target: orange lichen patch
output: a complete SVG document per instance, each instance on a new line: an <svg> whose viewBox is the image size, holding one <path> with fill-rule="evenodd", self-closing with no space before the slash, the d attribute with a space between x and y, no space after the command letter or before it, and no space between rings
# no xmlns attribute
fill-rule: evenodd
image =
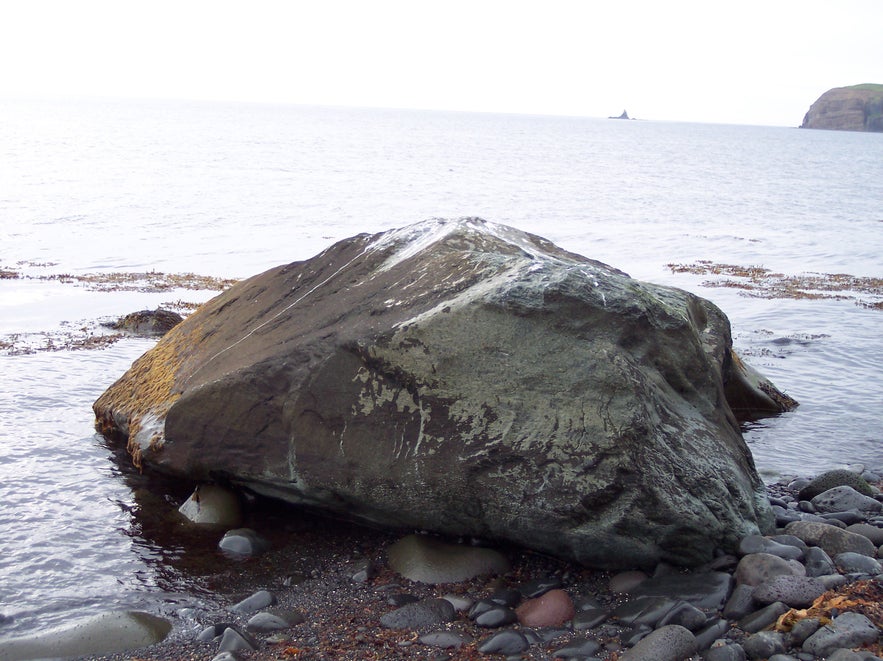
<svg viewBox="0 0 883 661"><path fill-rule="evenodd" d="M724 279L704 281L702 286L736 288L744 290L746 295L764 298L819 299L850 300L861 306L873 309L883 309L883 300L866 301L861 297L883 298L883 278L854 276L847 274L806 273L797 275L787 275L773 272L763 267L715 263L708 260L700 260L691 264L666 264L673 273L720 276Z"/></svg>
<svg viewBox="0 0 883 661"><path fill-rule="evenodd" d="M180 397L181 391L176 385L176 377L183 361L184 351L190 341L189 333L179 331L179 326L169 333L152 349L137 359L126 373L96 400L93 406L96 416L96 426L99 432L108 437L121 437L127 439L127 449L135 465L141 467L143 448L136 440L146 416L151 416L157 420L163 420L172 404ZM149 449L158 450L162 439L160 434L156 433L149 440Z"/></svg>
<svg viewBox="0 0 883 661"><path fill-rule="evenodd" d="M838 612L850 611L863 614L877 626L883 628L883 585L873 579L855 582L838 589L825 592L813 602L812 606L806 609L792 609L780 616L776 622L775 629L782 632L789 631L797 621L810 617L819 618L823 625L830 622Z"/></svg>

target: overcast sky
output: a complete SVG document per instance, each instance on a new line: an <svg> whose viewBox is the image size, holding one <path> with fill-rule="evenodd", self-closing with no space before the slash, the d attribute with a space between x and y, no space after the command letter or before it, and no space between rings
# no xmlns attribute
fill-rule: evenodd
<svg viewBox="0 0 883 661"><path fill-rule="evenodd" d="M623 2L587 0L450 0L426 2L418 0L251 0L238 2L191 0L0 0L0 97L45 96L94 96L224 100L576 115L604 117L627 109L630 115L645 119L798 126L810 104L828 88L867 82L883 83L883 0L627 0Z"/></svg>

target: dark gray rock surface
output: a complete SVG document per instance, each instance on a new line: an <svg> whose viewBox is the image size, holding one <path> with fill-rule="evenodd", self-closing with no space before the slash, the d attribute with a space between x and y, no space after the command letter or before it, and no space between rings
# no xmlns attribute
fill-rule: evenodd
<svg viewBox="0 0 883 661"><path fill-rule="evenodd" d="M377 235L360 235L338 243L308 261L278 267L237 284L202 307L162 339L94 404L100 431L125 438L135 462L197 481L217 476L261 494L320 508L384 526L505 540L598 567L652 566L661 561L691 566L711 559L716 548L731 547L747 534L768 531L774 519L735 416L782 410L790 401L735 357L727 317L708 301L678 289L642 283L611 267L563 250L541 238L477 219L429 221Z"/></svg>

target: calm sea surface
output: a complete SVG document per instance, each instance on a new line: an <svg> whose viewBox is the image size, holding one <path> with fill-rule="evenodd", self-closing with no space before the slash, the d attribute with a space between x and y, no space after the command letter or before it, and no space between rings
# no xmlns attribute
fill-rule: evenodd
<svg viewBox="0 0 883 661"><path fill-rule="evenodd" d="M767 268L788 275L810 272L883 278L883 135L772 128L567 118L271 106L133 102L0 101L0 267L36 277L0 280L0 341L12 338L40 349L52 335L169 301L205 301L214 292L96 292L79 285L35 276L157 271L244 278L276 265L310 257L334 241L435 217L478 216L545 236L565 248L605 262L643 279L683 287L715 301L730 317L738 351L802 404L795 412L752 425L745 433L760 470L769 481L782 474L811 474L848 463L883 467L883 311L860 305L881 299L858 293L850 300L765 299L747 296L741 289L707 287L706 276L673 273L666 264L701 261ZM104 608L135 607L164 611L210 599L187 568L173 561L180 552L153 513L172 506L114 460L114 451L94 434L91 404L153 342L131 339L103 349L0 356L0 639Z"/></svg>

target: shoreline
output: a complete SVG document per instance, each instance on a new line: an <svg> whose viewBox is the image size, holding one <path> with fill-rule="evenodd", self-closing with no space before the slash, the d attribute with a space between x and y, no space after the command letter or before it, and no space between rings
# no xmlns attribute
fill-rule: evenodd
<svg viewBox="0 0 883 661"><path fill-rule="evenodd" d="M594 653L564 658L619 660L638 635L652 635L614 615L633 597L618 587L642 579L635 571L616 572L595 570L518 548L490 546L505 556L511 568L504 574L439 585L418 584L397 574L389 565L388 548L406 533L376 530L303 512L297 517L289 506L269 504L269 510L254 512L250 522L273 544L267 552L238 563L218 562L217 572L201 578L206 587L219 595L227 607L204 610L182 609L174 615L174 632L164 641L149 647L121 653L82 657L107 661L137 658L143 661L199 660L340 659L467 659L504 657L478 651L490 638L502 631L511 631L533 642L523 650L507 657L528 660L554 659L558 650L583 644ZM407 600L429 600L452 596L473 603L496 594L509 593L535 581L551 581L570 596L577 613L558 627L531 627L515 623L500 628L479 626L462 610L453 620L433 626L392 629L382 626L381 618ZM872 617L879 634L883 629L883 608L878 599L877 610L861 607L862 599L883 594L883 573L869 581L852 575L824 595L828 603L838 604L841 612L861 612ZM254 612L237 613L230 610L239 600L264 589L272 593L277 603L263 611L289 616L296 623L272 634L249 631L248 621ZM796 477L767 485L767 494L777 513L777 535L784 532L783 522L801 512L797 488L810 480ZM675 581L704 572L733 574L739 565L739 556L722 555L702 568L687 570L662 564L642 578L675 577ZM715 637L743 647L753 634L736 626L737 618L725 616L733 598L730 594L718 609L703 609L710 622L720 618ZM196 637L209 626L223 627L232 626L255 645L256 650L237 649L229 656L221 656L218 639L199 642ZM419 638L429 630L457 635L465 642L458 648L445 649L421 643ZM865 473L878 478L873 484L876 500L883 503L883 465ZM609 615L596 624L586 627L586 613L602 610ZM883 644L879 640L866 648L869 654L883 655ZM883 513L868 518L883 533ZM806 609L792 608L795 619L806 619ZM876 556L883 559L883 545L878 545ZM839 613L829 608L821 618ZM704 653L682 658L705 659ZM847 525L834 523L832 527L844 529Z"/></svg>

